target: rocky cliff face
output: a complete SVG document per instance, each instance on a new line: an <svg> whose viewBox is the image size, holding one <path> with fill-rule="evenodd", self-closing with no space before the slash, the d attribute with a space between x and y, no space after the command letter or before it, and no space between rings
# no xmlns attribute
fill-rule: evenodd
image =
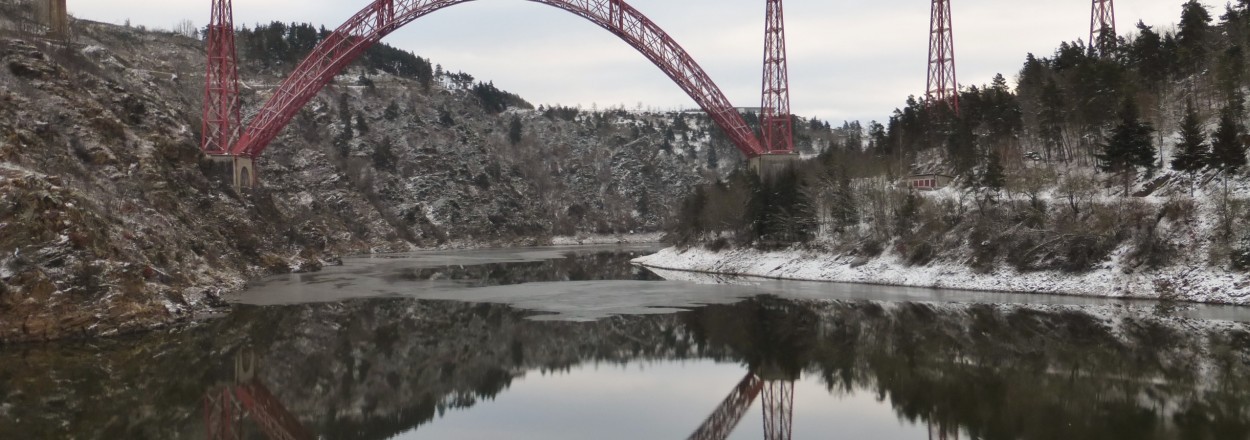
<svg viewBox="0 0 1250 440"><path fill-rule="evenodd" d="M658 230L668 216L662 206L673 206L704 174L734 166L735 154L726 143L712 141L710 124L698 117L685 117L673 133L673 116L612 112L557 118L530 109L490 113L467 87L439 81L426 91L413 79L382 74L361 80L364 70L350 70L306 108L267 152L261 164L262 189L237 192L204 163L198 149L203 70L202 42L192 38L75 20L75 43L60 46L19 34L0 35L0 341L27 341L115 334L185 320L215 304L222 294L241 289L247 280L275 272L314 270L341 254L407 250L415 247L540 244L557 235ZM245 114L255 110L283 75L244 60ZM520 140L507 138L514 118L522 124ZM351 135L339 115L352 114Z"/></svg>

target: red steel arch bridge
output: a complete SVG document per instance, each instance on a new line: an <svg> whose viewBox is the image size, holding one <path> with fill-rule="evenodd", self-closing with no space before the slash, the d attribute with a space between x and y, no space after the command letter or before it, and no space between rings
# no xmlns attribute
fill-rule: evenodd
<svg viewBox="0 0 1250 440"><path fill-rule="evenodd" d="M250 186L255 182L254 159L258 158L300 110L340 73L388 34L433 12L474 0L374 0L322 40L272 94L253 119L244 126L240 116L239 85L232 0L212 0L212 15L207 35L208 58L204 106L202 150L208 155L235 160L235 185ZM592 22L624 40L664 72L694 100L727 135L737 148L749 159L792 154L794 150L789 97L789 88L782 0L766 0L765 50L763 72L761 130L757 135L708 75L680 45L656 24L624 0L527 0L567 11Z"/></svg>

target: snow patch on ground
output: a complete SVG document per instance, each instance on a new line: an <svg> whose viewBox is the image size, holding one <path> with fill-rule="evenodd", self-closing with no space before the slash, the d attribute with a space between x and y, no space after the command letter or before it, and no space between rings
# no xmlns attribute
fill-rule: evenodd
<svg viewBox="0 0 1250 440"><path fill-rule="evenodd" d="M797 250L771 251L739 249L714 252L700 248L685 249L667 248L655 254L634 260L636 264L663 269L785 279L991 291L1057 294L1121 298L1158 299L1163 292L1155 286L1170 283L1181 300L1194 302L1250 305L1250 280L1243 274L1229 272L1216 268L1176 267L1153 272L1127 273L1118 270L1100 269L1085 273L1070 274L1051 271L1023 273L1009 268L999 268L992 272L983 274L955 264L936 263L925 266L909 266L895 257L888 255L864 262L855 257Z"/></svg>
<svg viewBox="0 0 1250 440"><path fill-rule="evenodd" d="M593 235L561 236L552 238L552 245L557 246L592 245L613 244L640 243L660 243L663 233L641 233L639 234L609 235Z"/></svg>

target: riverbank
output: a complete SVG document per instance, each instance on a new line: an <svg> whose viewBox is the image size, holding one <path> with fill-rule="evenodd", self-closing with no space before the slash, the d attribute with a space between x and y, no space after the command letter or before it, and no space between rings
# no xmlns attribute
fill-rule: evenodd
<svg viewBox="0 0 1250 440"><path fill-rule="evenodd" d="M199 133L203 84L189 79L203 74L203 42L181 35L74 19L73 49L12 33L0 37L0 149L0 344L106 337L161 328L216 314L224 296L240 292L250 283L270 275L314 271L347 255L445 249L562 244L550 237L558 231L623 231L655 229L666 222L664 207L702 181L681 155L654 155L650 136L625 129L638 124L658 125L678 116L579 112L563 118L517 106L501 114L461 86L450 87L384 68L358 83L363 66L354 67L313 100L266 155L261 187L238 192L201 152ZM268 52L264 61L242 54L239 73L247 84L277 84L286 75L282 68L268 66ZM0 3L0 29L19 29L24 6ZM404 72L429 61L392 47L385 52L406 65ZM526 142L508 142L501 127L522 120ZM691 138L711 122L691 118L681 136ZM267 30L239 34L241 47L272 33ZM356 124L331 124L337 116L350 115ZM620 188L615 183L641 180L647 184ZM255 97L245 93L245 102L259 103ZM612 237L610 243L635 241ZM543 161L555 153L561 161Z"/></svg>
<svg viewBox="0 0 1250 440"><path fill-rule="evenodd" d="M922 266L910 266L895 256L886 255L873 259L802 250L764 251L749 249L735 249L716 252L701 248L667 248L655 254L635 259L635 263L647 267L672 270L783 279L1007 292L1057 294L1119 298L1164 299L1217 304L1250 305L1250 280L1244 275L1211 268L1174 267L1155 271L1127 273L1114 261L1084 273L1064 273L1057 271L1022 272L1001 267L987 273L978 273L968 267L953 263L937 262Z"/></svg>
<svg viewBox="0 0 1250 440"><path fill-rule="evenodd" d="M553 237L550 245L557 246L607 245L616 244L637 244L662 243L663 233L656 232L654 233L620 234L599 234L568 236L561 236Z"/></svg>

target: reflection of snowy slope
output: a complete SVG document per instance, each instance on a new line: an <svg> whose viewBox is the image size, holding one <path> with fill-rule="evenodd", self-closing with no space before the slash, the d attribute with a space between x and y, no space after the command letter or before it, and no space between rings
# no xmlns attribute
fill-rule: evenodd
<svg viewBox="0 0 1250 440"><path fill-rule="evenodd" d="M659 276L667 280L674 281L680 281L699 284L725 284L748 285L757 285L761 279L740 276L714 273L677 270L673 270L656 267L646 267L646 269Z"/></svg>

